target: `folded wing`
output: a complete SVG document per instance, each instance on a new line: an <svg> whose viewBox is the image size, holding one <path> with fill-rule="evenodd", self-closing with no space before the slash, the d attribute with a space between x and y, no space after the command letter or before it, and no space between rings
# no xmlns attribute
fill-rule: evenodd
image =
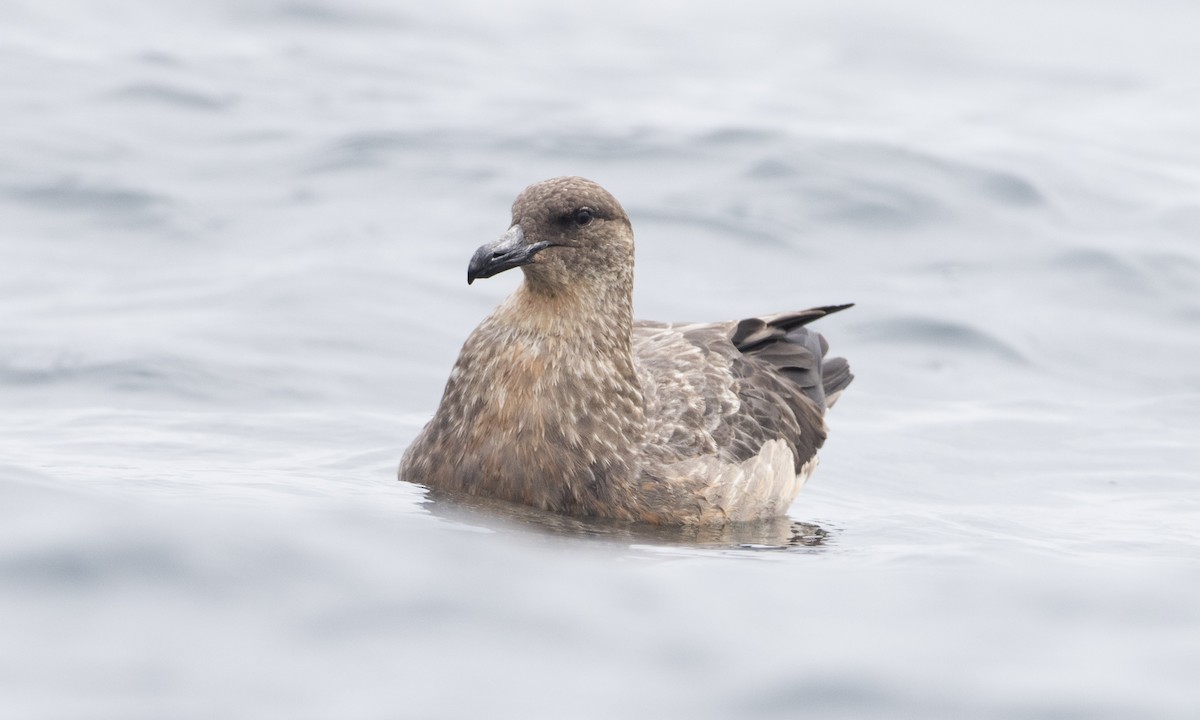
<svg viewBox="0 0 1200 720"><path fill-rule="evenodd" d="M839 305L713 324L682 324L636 323L634 329L634 356L645 397L648 422L647 457L661 463L679 462L711 454L728 464L743 463L760 455L767 444L779 440L791 451L793 472L798 475L814 459L826 436L824 413L853 378L844 358L827 358L828 345L820 335L804 326L812 321L851 306Z"/></svg>

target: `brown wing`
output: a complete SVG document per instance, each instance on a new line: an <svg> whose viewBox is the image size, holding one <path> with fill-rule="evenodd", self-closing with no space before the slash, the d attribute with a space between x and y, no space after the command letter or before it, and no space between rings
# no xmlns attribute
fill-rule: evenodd
<svg viewBox="0 0 1200 720"><path fill-rule="evenodd" d="M827 436L823 418L828 398L834 398L852 379L847 363L841 358L825 358L828 346L820 335L802 326L816 319L851 306L845 304L717 324L669 325L637 322L634 329L634 353L645 398L650 431L647 446L656 460L666 462L714 454L727 462L741 462L757 455L767 441L782 439L793 454L796 472L813 458Z"/></svg>

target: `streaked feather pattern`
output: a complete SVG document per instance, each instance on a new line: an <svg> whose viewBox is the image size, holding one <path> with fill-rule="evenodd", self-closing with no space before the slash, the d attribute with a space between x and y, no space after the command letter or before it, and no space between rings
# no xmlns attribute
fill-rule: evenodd
<svg viewBox="0 0 1200 720"><path fill-rule="evenodd" d="M559 178L529 187L514 204L512 228L503 240L476 251L471 272L486 278L488 263L522 267L527 280L466 340L437 412L403 457L400 476L442 491L487 496L567 514L666 524L716 523L758 519L783 514L817 465L817 452L826 439L825 411L853 379L845 359L827 357L828 343L805 325L851 306L837 305L713 324L667 324L632 320L633 235L626 214L614 198L596 184L579 178Z"/></svg>

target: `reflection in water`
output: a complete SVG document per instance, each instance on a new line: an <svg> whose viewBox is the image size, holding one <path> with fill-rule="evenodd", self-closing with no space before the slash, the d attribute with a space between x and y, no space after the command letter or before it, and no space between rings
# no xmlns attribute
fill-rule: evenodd
<svg viewBox="0 0 1200 720"><path fill-rule="evenodd" d="M734 523L717 526L662 526L602 519L569 517L503 501L475 496L430 490L426 508L434 515L456 523L498 529L529 530L556 537L594 539L620 544L653 544L711 549L768 550L809 549L820 548L827 543L830 533L819 526L782 517L759 521Z"/></svg>

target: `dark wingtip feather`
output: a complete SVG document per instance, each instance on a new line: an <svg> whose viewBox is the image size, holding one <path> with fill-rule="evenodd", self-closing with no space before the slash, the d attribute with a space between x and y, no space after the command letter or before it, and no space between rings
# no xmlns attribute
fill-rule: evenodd
<svg viewBox="0 0 1200 720"><path fill-rule="evenodd" d="M729 340L742 352L751 352L769 343L784 340L788 333L828 315L855 306L851 303L846 304L826 306L797 311L779 313L767 316L746 318L738 321Z"/></svg>
<svg viewBox="0 0 1200 720"><path fill-rule="evenodd" d="M825 316L831 314L845 310L855 306L855 303L847 303L837 305L825 306L817 309L824 311Z"/></svg>
<svg viewBox="0 0 1200 720"><path fill-rule="evenodd" d="M822 317L853 307L853 303L849 303L743 319L737 322L729 337L734 346L744 355L771 368L776 373L792 382L822 410L836 400L838 395L854 379L844 358L823 359L830 347L823 336L804 326Z"/></svg>
<svg viewBox="0 0 1200 720"><path fill-rule="evenodd" d="M763 338L756 337L755 340L748 342L752 336L756 336L769 327L763 319L755 317L742 319L738 322L731 338L732 343L737 347L741 347L761 341Z"/></svg>

